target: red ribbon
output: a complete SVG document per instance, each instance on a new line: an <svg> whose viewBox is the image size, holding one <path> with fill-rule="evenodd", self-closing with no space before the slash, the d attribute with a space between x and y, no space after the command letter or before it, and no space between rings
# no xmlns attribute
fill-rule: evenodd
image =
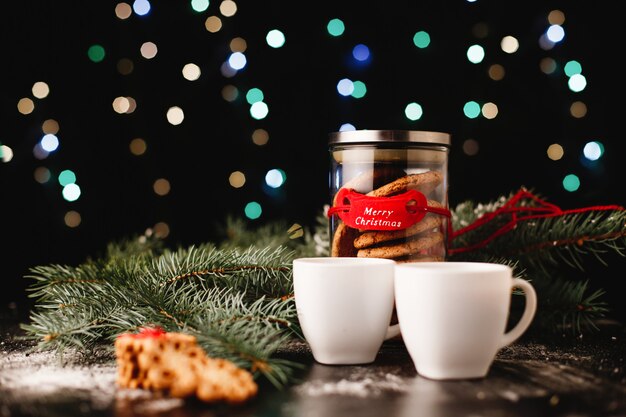
<svg viewBox="0 0 626 417"><path fill-rule="evenodd" d="M594 211L624 210L623 206L613 205L593 206L567 210L563 210L559 207L539 198L523 188L513 196L501 207L491 212L485 213L471 224L458 230L449 232L449 245L456 238L461 235L483 226L498 217L504 215L510 215L511 217L509 221L489 236L481 241L465 247L455 248L450 248L448 253L452 254L471 251L485 247L490 242L494 239L514 229L519 222L535 219L552 217ZM521 205L525 199L538 204L535 206Z"/></svg>

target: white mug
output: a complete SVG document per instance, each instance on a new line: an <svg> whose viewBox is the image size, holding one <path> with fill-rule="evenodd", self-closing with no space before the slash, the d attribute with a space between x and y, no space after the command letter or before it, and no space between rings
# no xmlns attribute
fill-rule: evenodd
<svg viewBox="0 0 626 417"><path fill-rule="evenodd" d="M394 274L395 262L389 259L346 257L313 257L309 258L297 258L293 262L294 295L298 318L304 336L316 361L323 364L363 364L373 362L384 340L397 336L399 332L399 325L389 326L394 306Z"/></svg>
<svg viewBox="0 0 626 417"><path fill-rule="evenodd" d="M497 353L501 348L512 343L524 333L532 322L537 306L536 292L529 282L512 276L512 268L503 264L475 262L414 262L395 265L395 299L399 325L405 345L419 374L430 379L453 379L480 378L486 376ZM506 333L506 328L509 315L511 295L513 287L523 289L525 297L525 309L517 324Z"/></svg>

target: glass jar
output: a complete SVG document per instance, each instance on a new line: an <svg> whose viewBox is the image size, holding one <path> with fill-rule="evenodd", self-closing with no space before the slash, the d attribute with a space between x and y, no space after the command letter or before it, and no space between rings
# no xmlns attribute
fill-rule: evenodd
<svg viewBox="0 0 626 417"><path fill-rule="evenodd" d="M441 132L393 130L356 130L330 133L329 138L329 148L331 160L330 185L331 204L328 213L330 220L330 256L341 257L372 257L393 259L399 262L444 261L446 257L450 212L448 208L448 157L452 135Z"/></svg>

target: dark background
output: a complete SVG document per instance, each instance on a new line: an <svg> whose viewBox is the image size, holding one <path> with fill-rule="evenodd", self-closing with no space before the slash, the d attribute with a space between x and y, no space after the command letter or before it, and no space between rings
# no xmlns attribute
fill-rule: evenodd
<svg viewBox="0 0 626 417"><path fill-rule="evenodd" d="M321 2L239 1L235 16L221 16L218 0L212 0L206 12L194 12L188 1L154 1L149 15L117 19L114 9L117 2L25 1L6 3L0 16L0 143L13 149L13 160L0 164L1 310L24 308L27 268L45 263L76 264L103 251L108 242L141 233L159 222L167 222L170 232L165 241L173 247L220 239L219 228L229 214L244 218L244 205L253 200L262 204L262 217L249 221L251 226L278 219L310 226L328 199L328 133L350 122L358 129L403 129L443 131L453 134L449 168L449 198L451 206L468 199L485 203L526 185L564 209L626 202L624 189L623 78L619 63L624 39L615 2L543 1L518 2L476 1ZM625 260L609 253L607 268L590 258L586 271L593 286L605 288L615 316L624 315L619 289ZM32 149L42 136L41 125L47 118L58 121L60 148L44 160L35 159ZM230 79L219 70L230 54L229 43L235 36L247 40L247 66ZM537 42L549 26L547 14L556 8L565 14L565 39L546 51ZM244 93L254 86L262 89L269 108L269 117L257 121L250 116ZM74 170L83 195L75 202L64 201L56 175L64 169ZM464 117L462 107L468 100L496 103L500 112L494 120ZM570 60L581 62L588 88L576 94L569 89L563 67ZM365 82L368 89L365 98L342 97L336 91L337 82L344 77ZM590 165L582 159L583 145L593 139L604 143L604 157ZM132 96L138 107L132 114L115 114L111 104L117 96ZM266 171L280 167L288 178L283 186L270 192L264 181ZM264 40L270 29L280 29L286 36L285 46L273 50ZM369 46L372 59L359 66L350 54L358 42ZM465 56L468 46L477 43L486 48L485 60L472 65ZM164 117L169 106L180 106L186 114L182 125L172 126ZM200 79L192 82L181 77L182 66L192 61L203 70ZM405 118L404 107L414 100L422 105L425 115L415 122ZM515 54L506 54L499 48L501 38L515 35L521 46ZM343 36L331 37L325 27L332 18L341 18L347 27ZM147 141L148 151L140 158L128 152L131 139L139 137ZM574 173L582 180L578 192L567 192L562 185L564 175ZM168 178L172 188L167 196L157 196L151 186L157 178ZM46 81L52 92L44 99L34 98L30 90L36 81ZM561 143L566 153L560 161L550 161L545 152L551 143ZM419 29L430 33L431 45L418 50L411 40ZM221 17L224 26L217 34L206 31L204 21L212 14ZM228 184L229 173L238 170L246 173L246 186L236 189ZM43 165L53 172L52 180L42 185L34 180L33 171ZM107 51L102 63L88 60L87 49L97 43ZM265 146L254 145L250 134L259 127L268 130L270 138ZM584 118L573 118L568 110L573 101L583 101L589 110ZM222 99L221 89L228 84L238 87L241 96L232 103ZM158 55L148 61L138 51L147 40L158 45ZM63 219L69 209L81 213L82 223L74 229L66 226ZM17 111L18 100L30 96L36 109L26 116ZM491 64L502 64L507 74L498 82L486 75ZM132 59L135 68L129 76L120 74L116 65L121 58ZM553 74L541 72L539 62L548 56L558 63ZM468 156L462 149L467 138L478 141L479 153Z"/></svg>

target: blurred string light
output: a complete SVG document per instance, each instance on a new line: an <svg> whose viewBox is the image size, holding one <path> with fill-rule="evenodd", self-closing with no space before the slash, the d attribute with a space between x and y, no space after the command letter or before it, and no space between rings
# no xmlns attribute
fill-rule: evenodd
<svg viewBox="0 0 626 417"><path fill-rule="evenodd" d="M182 109L180 107L176 106L172 106L167 110L166 117L168 122L173 125L179 125L183 122L184 118L184 113Z"/></svg>
<svg viewBox="0 0 626 417"><path fill-rule="evenodd" d="M549 12L548 17L548 21L550 24L557 25L563 25L565 21L565 16L563 12L560 10L556 9Z"/></svg>
<svg viewBox="0 0 626 417"><path fill-rule="evenodd" d="M542 49L546 50L550 50L557 44L563 41L565 37L565 33L564 29L561 24L551 23L544 33L540 36L539 41L539 45Z"/></svg>
<svg viewBox="0 0 626 417"><path fill-rule="evenodd" d="M496 104L489 102L483 105L481 109L481 114L487 119L493 119L497 116L498 112L498 108Z"/></svg>
<svg viewBox="0 0 626 417"><path fill-rule="evenodd" d="M334 18L329 21L327 25L327 30L330 35L336 37L340 36L344 33L345 29L345 25L343 21L342 20L338 18Z"/></svg>
<svg viewBox="0 0 626 417"><path fill-rule="evenodd" d="M281 31L277 29L273 29L268 32L266 36L266 41L269 46L273 48L279 48L283 46L284 46L286 40L285 35Z"/></svg>
<svg viewBox="0 0 626 417"><path fill-rule="evenodd" d="M269 112L269 108L267 104L265 102L261 101L257 101L251 105L250 110L249 109L250 114L254 119L259 120L263 119L267 116Z"/></svg>
<svg viewBox="0 0 626 417"><path fill-rule="evenodd" d="M80 213L76 211L72 210L71 210L67 212L66 213L64 217L64 222L67 227L74 228L78 227L81 224L82 220Z"/></svg>
<svg viewBox="0 0 626 417"><path fill-rule="evenodd" d="M130 141L129 148L131 153L136 156L140 156L144 154L147 150L147 144L145 140L141 138L135 138Z"/></svg>
<svg viewBox="0 0 626 417"><path fill-rule="evenodd" d="M415 46L421 49L427 48L430 44L431 40L430 35L425 31L419 31L414 34L413 38L413 42Z"/></svg>
<svg viewBox="0 0 626 417"><path fill-rule="evenodd" d="M464 140L462 148L464 153L469 156L475 156L479 151L479 142L472 138Z"/></svg>
<svg viewBox="0 0 626 417"><path fill-rule="evenodd" d="M189 64L185 64L182 70L182 74L185 79L191 81L195 81L199 79L201 74L201 71L199 66L193 63L187 63Z"/></svg>
<svg viewBox="0 0 626 417"><path fill-rule="evenodd" d="M221 73L224 77L229 78L233 77L237 74L237 70L232 68L228 61L228 60L221 65L220 70Z"/></svg>
<svg viewBox="0 0 626 417"><path fill-rule="evenodd" d="M262 146L267 144L269 140L269 134L265 129L259 128L260 129L255 129L252 134L252 140L255 145Z"/></svg>
<svg viewBox="0 0 626 417"><path fill-rule="evenodd" d="M139 16L144 16L150 13L151 9L151 5L149 1L147 0L135 0L133 3L133 11Z"/></svg>
<svg viewBox="0 0 626 417"><path fill-rule="evenodd" d="M171 187L170 183L167 179L163 178L158 178L153 184L153 191L159 196L164 196L170 193Z"/></svg>
<svg viewBox="0 0 626 417"><path fill-rule="evenodd" d="M339 129L340 132L347 131L352 131L356 130L356 128L353 124L349 123L345 123L341 125Z"/></svg>
<svg viewBox="0 0 626 417"><path fill-rule="evenodd" d="M279 169L271 169L266 173L265 180L266 184L270 187L274 188L278 188L283 185L286 180L286 174L283 170Z"/></svg>
<svg viewBox="0 0 626 417"><path fill-rule="evenodd" d="M570 60L564 65L563 69L566 76L571 77L574 75L583 73L582 72L582 66L578 61L574 60Z"/></svg>
<svg viewBox="0 0 626 417"><path fill-rule="evenodd" d="M561 159L564 155L564 149L560 144L556 143L554 143L549 146L547 150L547 154L548 158L554 161L557 161Z"/></svg>
<svg viewBox="0 0 626 417"><path fill-rule="evenodd" d="M232 187L236 188L240 188L244 186L246 181L246 178L244 173L240 171L233 171L229 176L229 183Z"/></svg>
<svg viewBox="0 0 626 417"><path fill-rule="evenodd" d="M53 152L57 150L60 144L60 143L57 136L53 134L45 134L40 141L41 148L45 151L49 153Z"/></svg>
<svg viewBox="0 0 626 417"><path fill-rule="evenodd" d="M604 147L602 143L597 141L592 141L587 143L586 143L583 149L583 153L584 157L591 161L595 161L599 159L603 156L604 152Z"/></svg>
<svg viewBox="0 0 626 417"><path fill-rule="evenodd" d="M235 86L231 85L227 85L222 88L221 93L222 97L225 101L232 102L236 100L238 98L239 94L239 90Z"/></svg>
<svg viewBox="0 0 626 417"><path fill-rule="evenodd" d="M336 87L339 94L346 97L351 95L354 91L354 85L353 81L347 78L343 78L338 82Z"/></svg>
<svg viewBox="0 0 626 417"><path fill-rule="evenodd" d="M582 118L586 116L587 111L587 107L585 103L581 101L576 101L571 104L569 111L570 110L572 117L578 118Z"/></svg>
<svg viewBox="0 0 626 417"><path fill-rule="evenodd" d="M229 56L228 61L229 66L233 69L237 71L241 70L245 67L247 63L247 59L245 55L241 52L234 52Z"/></svg>
<svg viewBox="0 0 626 417"><path fill-rule="evenodd" d="M72 170L67 169L60 172L58 176L58 181L61 186L66 186L66 185L75 183L77 179L75 174Z"/></svg>
<svg viewBox="0 0 626 417"><path fill-rule="evenodd" d="M246 217L252 220L256 219L260 217L262 213L262 209L261 205L257 202L256 201L252 201L248 203L247 203L244 209L244 214L245 212Z"/></svg>
<svg viewBox="0 0 626 417"><path fill-rule="evenodd" d="M102 61L104 60L106 53L104 47L98 44L94 44L89 47L87 51L88 59L95 63L103 62Z"/></svg>
<svg viewBox="0 0 626 417"><path fill-rule="evenodd" d="M33 176L36 182L43 184L47 183L51 178L51 173L49 169L45 167L38 167L33 171Z"/></svg>
<svg viewBox="0 0 626 417"><path fill-rule="evenodd" d="M466 55L468 59L471 63L477 64L483 61L483 60L485 56L485 52L483 47L477 44L473 45L471 45L467 50Z"/></svg>
<svg viewBox="0 0 626 417"><path fill-rule="evenodd" d="M52 119L46 119L42 124L42 132L45 134L52 134L56 135L58 133L60 128L59 124L56 120Z"/></svg>
<svg viewBox="0 0 626 417"><path fill-rule="evenodd" d="M358 99L362 98L366 95L367 91L367 88L364 82L358 80L353 82L353 92L352 90L351 96Z"/></svg>
<svg viewBox="0 0 626 417"><path fill-rule="evenodd" d="M574 174L568 174L563 178L562 183L563 188L567 191L572 192L576 191L580 188L581 182L580 184L580 179Z"/></svg>
<svg viewBox="0 0 626 417"><path fill-rule="evenodd" d="M264 97L264 93L261 89L254 87L256 88L253 88L249 89L246 95L246 101L251 105L257 102L263 101Z"/></svg>
<svg viewBox="0 0 626 417"><path fill-rule="evenodd" d="M222 29L222 23L221 19L217 16L210 16L206 19L205 24L205 26L206 30L212 33L215 33Z"/></svg>
<svg viewBox="0 0 626 417"><path fill-rule="evenodd" d="M413 102L408 104L405 108L405 115L409 120L414 121L418 120L422 117L423 113L423 110L421 105L415 102Z"/></svg>
<svg viewBox="0 0 626 417"><path fill-rule="evenodd" d="M125 58L123 58L117 61L117 68L118 72L122 75L128 75L132 73L134 69L134 63L131 59Z"/></svg>
<svg viewBox="0 0 626 417"><path fill-rule="evenodd" d="M465 116L471 119L474 119L478 117L481 113L481 108L480 104L475 101L470 101L466 102L463 108L463 112Z"/></svg>
<svg viewBox="0 0 626 417"><path fill-rule="evenodd" d="M124 20L129 18L131 16L132 12L132 7L127 3L123 2L116 4L115 10L115 14L120 20Z"/></svg>
<svg viewBox="0 0 626 417"><path fill-rule="evenodd" d="M540 70L544 73L549 75L555 72L557 68L557 64L555 60L553 58L547 57L540 60Z"/></svg>
<svg viewBox="0 0 626 417"><path fill-rule="evenodd" d="M142 56L146 59L150 59L154 58L157 54L158 52L158 48L156 44L152 42L148 41L143 43L140 48L140 52Z"/></svg>
<svg viewBox="0 0 626 417"><path fill-rule="evenodd" d="M494 64L489 67L488 72L488 77L495 81L499 81L503 79L505 75L506 72L503 66L498 64Z"/></svg>
<svg viewBox="0 0 626 417"><path fill-rule="evenodd" d="M229 47L232 52L240 52L244 53L247 48L247 42L244 38L238 37L236 37L231 40L229 44Z"/></svg>
<svg viewBox="0 0 626 417"><path fill-rule="evenodd" d="M508 35L503 38L502 39L500 44L501 48L505 53L512 54L516 52L518 50L519 46L519 41L513 36Z"/></svg>
<svg viewBox="0 0 626 417"><path fill-rule="evenodd" d="M365 63L369 61L371 56L369 48L364 44L357 44L352 50L352 55L355 60L361 63Z"/></svg>
<svg viewBox="0 0 626 417"><path fill-rule="evenodd" d="M155 236L158 237L162 239L166 238L170 233L170 229L169 225L165 222L157 222L153 227L153 231Z"/></svg>
<svg viewBox="0 0 626 417"><path fill-rule="evenodd" d="M574 74L573 76L569 77L568 84L569 89L574 92L579 92L583 91L586 87L587 83L586 78L581 74Z"/></svg>
<svg viewBox="0 0 626 417"><path fill-rule="evenodd" d="M231 0L223 0L220 4L219 9L221 14L226 17L231 17L235 15L237 11L237 6L235 2Z"/></svg>
<svg viewBox="0 0 626 417"><path fill-rule="evenodd" d="M33 96L39 99L42 99L47 97L50 92L50 90L48 84L40 81L33 84L32 91Z"/></svg>
<svg viewBox="0 0 626 417"><path fill-rule="evenodd" d="M209 0L191 0L190 4L192 9L196 12L200 13L206 11L208 8L210 3Z"/></svg>
<svg viewBox="0 0 626 417"><path fill-rule="evenodd" d="M35 107L33 100L29 98L21 98L18 102L17 106L18 112L24 115L25 115L29 114L33 112Z"/></svg>
<svg viewBox="0 0 626 417"><path fill-rule="evenodd" d="M11 161L14 155L13 152L12 148L6 145L0 145L0 159L5 163L7 163Z"/></svg>
<svg viewBox="0 0 626 417"><path fill-rule="evenodd" d="M71 202L78 200L81 195L81 190L79 186L75 183L71 183L63 187L62 191L62 195L65 200Z"/></svg>

